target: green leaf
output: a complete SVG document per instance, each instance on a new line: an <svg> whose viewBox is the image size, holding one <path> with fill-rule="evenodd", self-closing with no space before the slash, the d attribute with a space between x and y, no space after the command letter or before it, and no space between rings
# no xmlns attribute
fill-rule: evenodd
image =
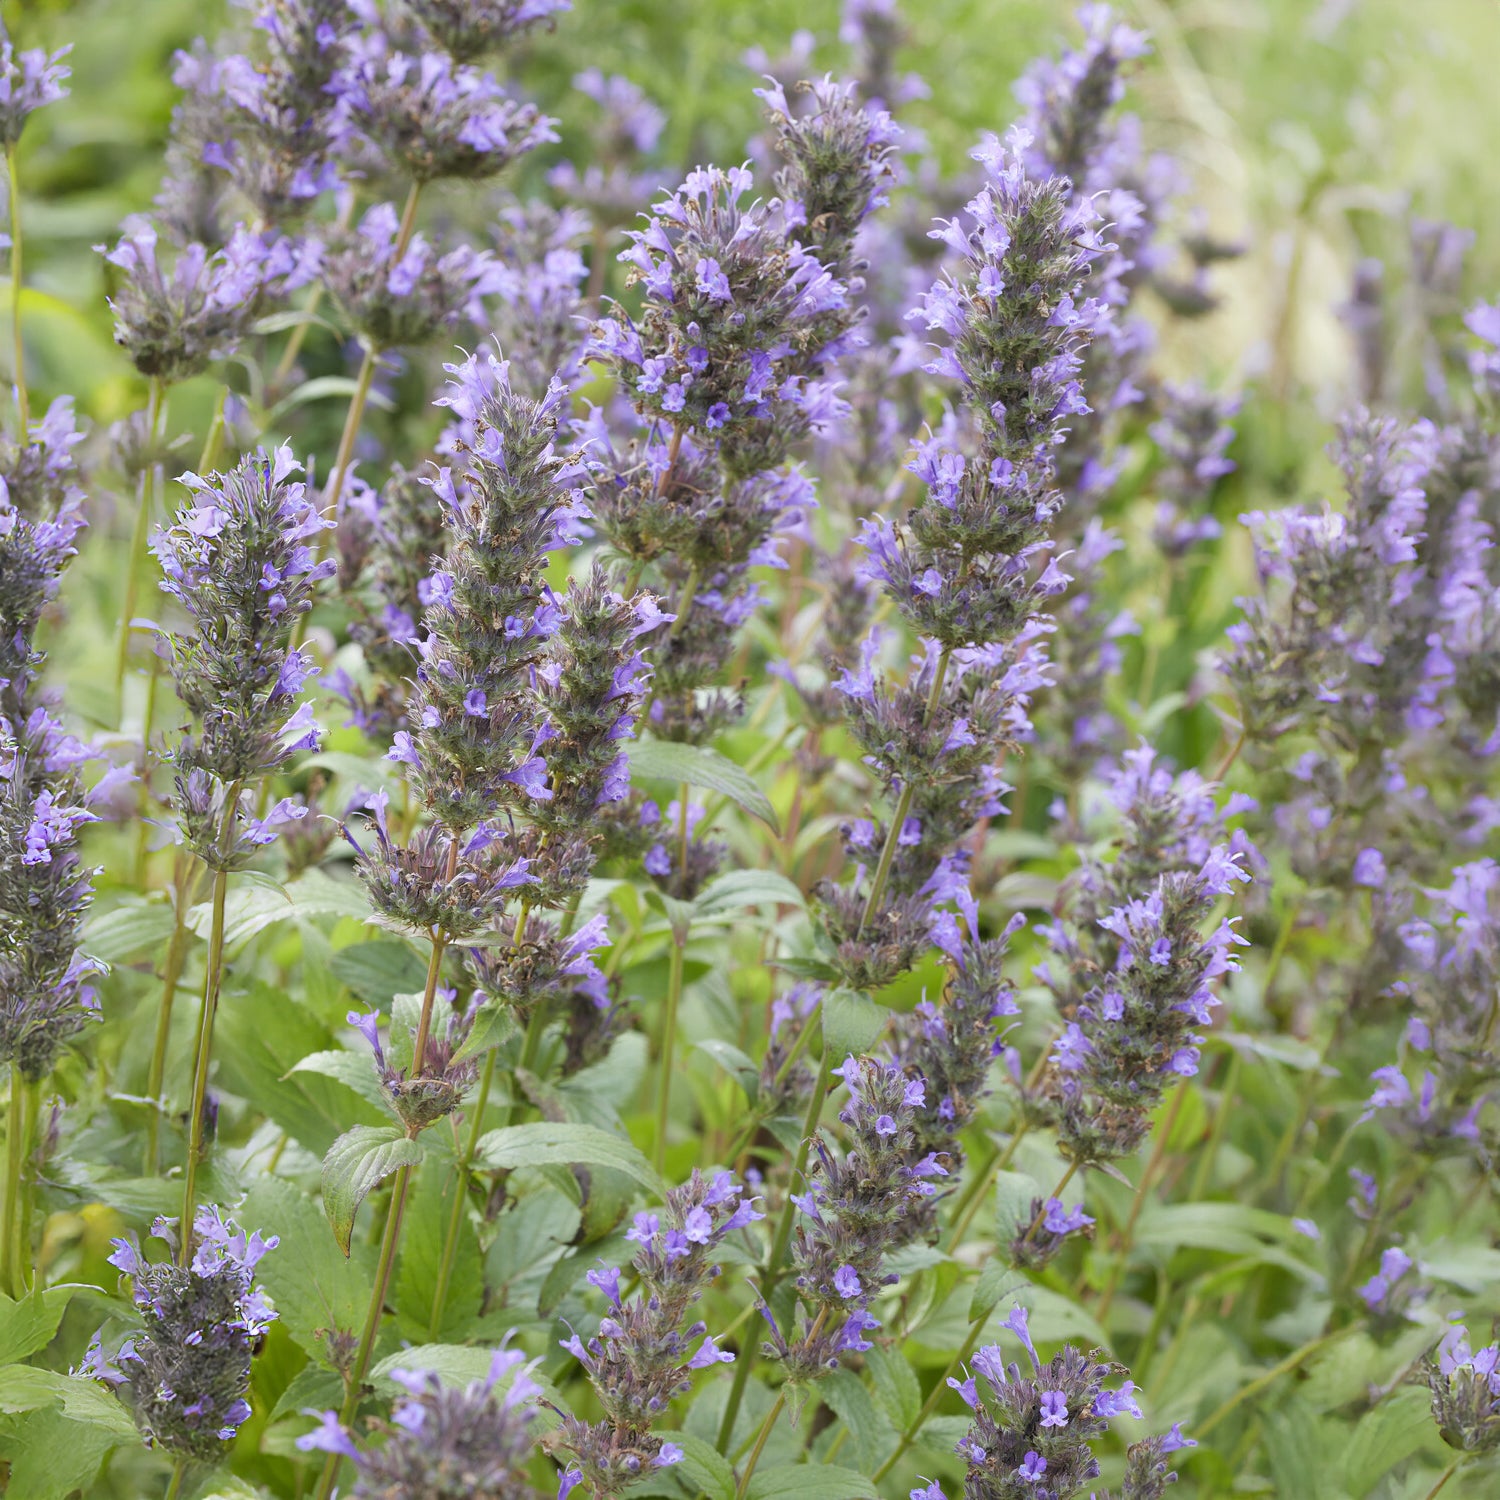
<svg viewBox="0 0 1500 1500"><path fill-rule="evenodd" d="M840 1066L849 1055L859 1056L867 1052L884 1030L889 1018L887 1009L860 992L840 987L827 992L821 1007L824 1044L823 1053L826 1066Z"/></svg>
<svg viewBox="0 0 1500 1500"><path fill-rule="evenodd" d="M743 768L711 748L656 740L636 740L626 746L633 777L690 785L721 794L779 834L780 828L775 812L764 792Z"/></svg>
<svg viewBox="0 0 1500 1500"><path fill-rule="evenodd" d="M389 1109L387 1098L376 1074L372 1057L368 1055L363 1056L347 1050L333 1049L314 1052L298 1061L287 1073L288 1078L299 1073L312 1073L337 1080L378 1109L385 1111Z"/></svg>
<svg viewBox="0 0 1500 1500"><path fill-rule="evenodd" d="M879 1500L878 1492L868 1478L854 1471L830 1465L784 1464L758 1470L752 1480L749 1490L750 1500Z"/></svg>
<svg viewBox="0 0 1500 1500"><path fill-rule="evenodd" d="M666 1188L646 1157L632 1143L591 1125L537 1123L500 1128L486 1133L479 1141L475 1160L490 1169L556 1164L598 1166L624 1173L659 1198L664 1196Z"/></svg>
<svg viewBox="0 0 1500 1500"><path fill-rule="evenodd" d="M1037 1198L1046 1197L1040 1184L1030 1174L1008 1170L996 1173L995 1192L997 1233L1002 1241L1007 1241L1029 1228L1032 1217L1032 1204Z"/></svg>
<svg viewBox="0 0 1500 1500"><path fill-rule="evenodd" d="M840 1369L823 1377L817 1384L817 1393L840 1419L852 1438L850 1458L863 1470L873 1471L896 1444L897 1433L889 1418L877 1407L871 1395L857 1376L851 1371Z"/></svg>
<svg viewBox="0 0 1500 1500"><path fill-rule="evenodd" d="M916 1422L922 1403L921 1386L911 1365L896 1351L877 1344L865 1353L865 1361L871 1372L876 1396L895 1426L904 1431Z"/></svg>
<svg viewBox="0 0 1500 1500"><path fill-rule="evenodd" d="M323 1160L322 1191L324 1210L341 1249L349 1255L354 1221L359 1205L377 1184L400 1168L414 1166L421 1161L424 1151L419 1141L405 1137L396 1126L357 1126L336 1139Z"/></svg>
<svg viewBox="0 0 1500 1500"><path fill-rule="evenodd" d="M440 1266L456 1193L461 1190L458 1175L452 1162L430 1154L409 1194L396 1281L395 1305L402 1330L408 1337L461 1337L479 1312L484 1287L482 1258L469 1213L461 1211L442 1319L434 1334L431 1317Z"/></svg>
<svg viewBox="0 0 1500 1500"><path fill-rule="evenodd" d="M804 909L805 899L799 888L784 876L774 871L748 869L728 872L711 880L693 902L693 920L708 920L725 917L746 907L763 904L789 905Z"/></svg>
<svg viewBox="0 0 1500 1500"><path fill-rule="evenodd" d="M734 1500L736 1483L733 1469L711 1444L686 1432L673 1434L673 1438L684 1451L678 1468L691 1487L708 1496L710 1500Z"/></svg>
<svg viewBox="0 0 1500 1500"><path fill-rule="evenodd" d="M382 1008L387 1007L395 994L423 987L426 966L406 944L385 939L352 944L333 954L329 966L334 976L352 992L370 1004Z"/></svg>
<svg viewBox="0 0 1500 1500"><path fill-rule="evenodd" d="M81 943L84 951L108 963L122 963L160 950L170 938L175 922L173 909L165 902L133 900L102 914L90 914L82 926Z"/></svg>
<svg viewBox="0 0 1500 1500"><path fill-rule="evenodd" d="M1355 1500L1368 1494L1403 1461L1423 1447L1434 1435L1430 1394L1424 1389L1405 1388L1392 1392L1361 1419L1349 1437L1345 1453L1345 1491Z"/></svg>
<svg viewBox="0 0 1500 1500"><path fill-rule="evenodd" d="M0 1451L8 1465L6 1493L32 1500L64 1500L81 1492L90 1494L104 1458L117 1446L139 1443L138 1437L97 1424L71 1420L55 1409L39 1409L6 1420L7 1431L0 1434Z"/></svg>
<svg viewBox="0 0 1500 1500"><path fill-rule="evenodd" d="M25 1365L11 1365L0 1369L0 1412L17 1413L56 1408L70 1421L101 1429L122 1440L138 1441L135 1425L122 1405L101 1386L88 1379L69 1376L56 1371Z"/></svg>
<svg viewBox="0 0 1500 1500"><path fill-rule="evenodd" d="M454 1056L455 1063L480 1055L494 1047L498 1046L516 1034L518 1030L511 1007L506 1004L496 1003L482 1006L475 1016L468 1032Z"/></svg>
<svg viewBox="0 0 1500 1500"><path fill-rule="evenodd" d="M711 1058L740 1084L750 1102L754 1102L758 1093L760 1073L759 1068L743 1051L731 1043L714 1038L695 1043L696 1048Z"/></svg>
<svg viewBox="0 0 1500 1500"><path fill-rule="evenodd" d="M311 1153L321 1156L350 1124L385 1125L390 1117L337 1080L313 1073L292 1074L291 1069L306 1055L331 1048L333 1038L326 1027L300 1003L270 985L256 984L247 995L225 994L216 1021L215 1058L221 1084L234 1093L253 1101L275 1124Z"/></svg>
<svg viewBox="0 0 1500 1500"><path fill-rule="evenodd" d="M1172 1250L1187 1248L1213 1251L1278 1265L1307 1281L1321 1279L1314 1267L1270 1241L1290 1241L1296 1233L1286 1217L1238 1203L1222 1202L1196 1203L1150 1204L1142 1214L1134 1238L1138 1247L1152 1246Z"/></svg>
<svg viewBox="0 0 1500 1500"><path fill-rule="evenodd" d="M76 1284L63 1284L30 1294L16 1302L0 1295L0 1365L16 1364L46 1346L55 1334L68 1303L75 1292L84 1288Z"/></svg>
<svg viewBox="0 0 1500 1500"><path fill-rule="evenodd" d="M280 1244L258 1264L257 1277L271 1297L281 1321L295 1342L324 1368L332 1368L328 1355L328 1335L339 1332L356 1337L362 1326L373 1287L373 1250L361 1245L350 1259L340 1252L316 1203L283 1179L263 1175L253 1180L238 1214L241 1221L275 1230Z"/></svg>
<svg viewBox="0 0 1500 1500"><path fill-rule="evenodd" d="M971 1322L989 1314L1000 1302L1028 1284L1027 1277L1000 1261L992 1258L986 1265L974 1285L968 1315Z"/></svg>
<svg viewBox="0 0 1500 1500"><path fill-rule="evenodd" d="M267 415L272 421L301 406L321 400L338 398L347 400L356 393L357 383L353 378L345 376L322 376L303 382L273 407ZM390 397L372 389L365 397L369 404L380 410L391 411L395 409Z"/></svg>

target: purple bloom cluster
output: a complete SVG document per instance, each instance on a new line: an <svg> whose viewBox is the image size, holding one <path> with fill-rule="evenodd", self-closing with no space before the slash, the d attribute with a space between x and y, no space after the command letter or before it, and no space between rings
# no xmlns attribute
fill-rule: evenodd
<svg viewBox="0 0 1500 1500"><path fill-rule="evenodd" d="M314 542L327 525L302 483L291 477L301 469L287 446L247 457L225 474L181 476L193 499L179 510L171 527L158 530L151 545L162 566L161 590L175 599L193 622L191 632L166 631L178 696L194 717L194 727L175 752L177 809L186 843L212 868L232 868L275 835L276 824L306 812L287 802L265 817L251 817L238 806L242 789L278 769L299 749L316 747L320 735L309 705L299 702L304 684L315 668L308 653L290 644L297 621L311 609L318 585L335 572L332 560L318 562Z"/></svg>
<svg viewBox="0 0 1500 1500"><path fill-rule="evenodd" d="M870 1058L849 1057L835 1074L848 1086L849 1098L839 1116L849 1135L847 1151L838 1156L821 1133L815 1135L806 1193L793 1199L801 1214L791 1241L791 1258L801 1315L788 1340L766 1306L761 1309L772 1331L766 1353L781 1359L791 1379L813 1380L840 1365L841 1356L870 1348L866 1333L880 1326L869 1310L872 1301L897 1278L883 1268L885 1254L912 1238L908 1217L938 1190L934 1181L948 1174L937 1154L918 1155L918 1116L926 1101L924 1081L907 1077L899 1068Z"/></svg>
<svg viewBox="0 0 1500 1500"><path fill-rule="evenodd" d="M550 169L548 180L554 189L589 215L596 234L593 276L596 287L603 287L603 263L600 252L609 232L631 221L642 203L661 190L659 175L639 167L639 160L655 151L666 117L632 81L617 75L607 76L593 67L574 75L573 86L599 106L599 118L591 133L591 159L581 167L566 159Z"/></svg>
<svg viewBox="0 0 1500 1500"><path fill-rule="evenodd" d="M1476 1352L1471 1349L1465 1327L1453 1326L1439 1345L1437 1357L1426 1361L1426 1374L1432 1398L1432 1416L1445 1443L1463 1453L1486 1453L1500 1446L1500 1345L1491 1344Z"/></svg>
<svg viewBox="0 0 1500 1500"><path fill-rule="evenodd" d="M1066 1500L1080 1493L1101 1472L1091 1444L1108 1431L1111 1420L1123 1414L1142 1416L1129 1379L1117 1390L1106 1390L1103 1382L1125 1371L1067 1345L1044 1366L1029 1335L1026 1309L1015 1308L1005 1323L1023 1344L1032 1368L1026 1374L1016 1362L1007 1364L999 1346L986 1346L973 1355L972 1366L985 1383L982 1390L973 1375L948 1381L974 1414L972 1425L955 1450L967 1463L965 1494L969 1500ZM1127 1469L1126 1498L1159 1495L1171 1478L1158 1468L1164 1455L1195 1444L1174 1426L1170 1433L1135 1446ZM943 1492L935 1485L913 1494L924 1500L943 1500Z"/></svg>
<svg viewBox="0 0 1500 1500"><path fill-rule="evenodd" d="M316 242L276 238L237 227L223 249L211 251L201 243L188 243L178 251L170 273L159 263L157 230L148 219L135 215L124 223L122 239L113 250L95 247L122 273L109 304L115 315L115 342L127 351L138 370L169 385L203 372L211 362L233 352L269 299L282 297L313 280L320 268L321 250Z"/></svg>
<svg viewBox="0 0 1500 1500"><path fill-rule="evenodd" d="M487 52L501 49L540 23L552 24L555 16L570 9L570 0L403 0L403 9L418 21L432 39L458 61L467 62Z"/></svg>
<svg viewBox="0 0 1500 1500"><path fill-rule="evenodd" d="M516 158L556 138L552 120L532 105L510 99L491 74L454 61L440 51L425 51L417 57L397 49L387 35L376 31L356 33L345 46L345 59L334 81L340 109L358 137L379 153L388 168L421 184L445 178L481 179L498 174Z"/></svg>
<svg viewBox="0 0 1500 1500"><path fill-rule="evenodd" d="M555 209L545 203L531 202L513 205L502 212L496 232L498 268L493 279L496 302L490 325L511 366L511 383L536 399L544 395L553 379L571 389L580 381L585 343L583 284L587 271L577 245L588 225L578 209Z"/></svg>
<svg viewBox="0 0 1500 1500"><path fill-rule="evenodd" d="M211 1205L199 1208L194 1223L194 1249L190 1265L146 1260L134 1238L114 1240L110 1263L131 1279L131 1296L144 1321L141 1331L127 1338L112 1357L107 1357L97 1334L78 1373L128 1390L136 1423L147 1443L185 1457L215 1463L252 1410L247 1400L252 1355L276 1315L253 1282L257 1263L279 1240L241 1230ZM151 1235L177 1249L176 1222L158 1218Z"/></svg>
<svg viewBox="0 0 1500 1500"><path fill-rule="evenodd" d="M396 1496L425 1497L429 1500L534 1500L538 1493L527 1480L527 1464L538 1438L534 1430L540 1387L530 1378L520 1350L497 1349L487 1375L460 1388L447 1385L431 1370L392 1370L391 1377L403 1390L388 1420L373 1424L384 1442L358 1444L332 1411L308 1413L321 1418L319 1426L296 1442L300 1450L336 1453L352 1461L356 1475L351 1495L357 1500L390 1500Z"/></svg>
<svg viewBox="0 0 1500 1500"><path fill-rule="evenodd" d="M1224 454L1235 433L1230 420L1238 409L1238 397L1225 397L1197 386L1165 385L1160 393L1161 417L1149 430L1164 462L1154 484L1160 497L1153 520L1153 539L1166 557L1180 557L1200 542L1216 539L1222 531L1217 519L1203 509L1217 482L1236 467Z"/></svg>
<svg viewBox="0 0 1500 1500"><path fill-rule="evenodd" d="M1500 1054L1495 997L1500 978L1500 866L1487 859L1456 867L1448 888L1430 891L1431 913L1408 921L1399 931L1406 948L1405 979L1397 986L1410 1003L1400 1063L1377 1068L1366 1117L1377 1114L1384 1126L1431 1152L1487 1153L1485 1111L1493 1096L1495 1073Z"/></svg>
<svg viewBox="0 0 1500 1500"><path fill-rule="evenodd" d="M622 1295L618 1268L589 1271L588 1278L610 1304L596 1336L585 1341L575 1333L562 1344L587 1371L606 1417L594 1423L567 1414L547 1445L572 1456L559 1493L565 1496L576 1483L587 1482L596 1496L611 1496L650 1469L668 1467L682 1460L682 1447L651 1430L673 1398L691 1388L693 1372L735 1360L732 1352L720 1350L702 1321L687 1323L691 1308L721 1272L713 1254L727 1237L763 1217L729 1172L707 1180L695 1169L689 1181L668 1193L662 1213L638 1213L626 1237L639 1247L631 1263L641 1289L627 1300Z"/></svg>
<svg viewBox="0 0 1500 1500"><path fill-rule="evenodd" d="M62 62L72 48L65 47L50 55L42 49L31 49L17 53L9 37L0 37L0 147L10 151L19 140L29 116L38 109L67 97L69 90L64 86L72 71Z"/></svg>
<svg viewBox="0 0 1500 1500"><path fill-rule="evenodd" d="M441 254L420 233L403 236L398 211L387 202L370 208L353 231L334 240L324 255L321 268L325 282L356 332L369 346L378 350L425 345L444 329L463 321L482 326L486 320L483 298L494 290L498 272L490 255L463 245Z"/></svg>

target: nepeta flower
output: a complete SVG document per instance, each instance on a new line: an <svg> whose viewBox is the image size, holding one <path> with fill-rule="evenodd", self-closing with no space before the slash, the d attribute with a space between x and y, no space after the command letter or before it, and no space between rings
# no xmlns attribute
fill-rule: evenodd
<svg viewBox="0 0 1500 1500"><path fill-rule="evenodd" d="M191 633L167 631L178 695L197 723L174 756L182 777L197 770L209 774L226 787L259 779L281 766L295 750L316 744L317 729L306 706L298 707L303 685L316 669L308 653L289 644L297 620L311 609L319 583L334 573L333 560L318 561L312 542L329 525L294 474L302 469L286 446L247 457L225 474L181 476L192 496L169 528L157 530L151 546L163 569L162 591L176 599L194 624Z"/></svg>
<svg viewBox="0 0 1500 1500"><path fill-rule="evenodd" d="M270 295L281 296L307 284L318 273L318 247L237 228L224 249L213 252L193 242L179 249L170 275L158 261L156 228L142 215L125 220L123 237L111 252L101 245L94 247L124 273L109 304L115 315L115 342L127 351L140 372L172 385L205 370L212 361L233 352Z"/></svg>
<svg viewBox="0 0 1500 1500"><path fill-rule="evenodd" d="M806 1194L794 1199L801 1213L790 1247L801 1316L788 1340L766 1306L761 1307L772 1334L766 1352L782 1361L791 1380L813 1380L839 1366L842 1354L870 1348L864 1334L880 1326L868 1310L870 1302L897 1277L883 1268L885 1254L911 1238L906 1218L937 1190L934 1181L948 1173L935 1154L917 1156L916 1116L926 1100L924 1083L873 1059L848 1057L836 1074L849 1086L849 1100L838 1116L850 1134L848 1151L837 1157L821 1132L815 1136Z"/></svg>
<svg viewBox="0 0 1500 1500"><path fill-rule="evenodd" d="M366 211L356 229L333 243L323 256L322 277L359 335L376 350L421 346L462 320L481 325L485 320L483 299L496 288L497 270L489 254L462 245L442 255L418 232L401 248L398 211L390 204L378 204Z"/></svg>
<svg viewBox="0 0 1500 1500"><path fill-rule="evenodd" d="M1091 1444L1108 1431L1110 1420L1123 1413L1141 1416L1128 1379L1118 1391L1104 1389L1104 1381L1124 1372L1121 1366L1099 1362L1097 1353L1086 1356L1069 1344L1043 1366L1030 1339L1025 1308L1016 1308L1006 1322L1025 1347L1033 1370L1025 1375L1017 1363L1006 1364L999 1346L985 1346L974 1355L971 1366L985 1381L982 1390L972 1376L948 1381L974 1413L973 1424L955 1449L967 1462L965 1495L971 1500L1035 1500L1044 1493L1051 1500L1066 1500L1082 1491L1100 1472ZM1125 1495L1160 1493L1130 1488L1146 1478L1162 1454L1190 1443L1174 1428L1171 1434L1138 1447L1152 1449L1131 1462Z"/></svg>
<svg viewBox="0 0 1500 1500"><path fill-rule="evenodd" d="M84 499L72 450L84 439L85 433L78 428L71 395L56 397L43 416L32 420L26 433L13 438L9 433L0 434L0 503L30 519L59 518Z"/></svg>
<svg viewBox="0 0 1500 1500"><path fill-rule="evenodd" d="M566 159L550 169L548 184L587 213L601 236L632 219L643 202L662 189L657 174L636 169L637 159L653 152L667 118L632 81L617 75L607 76L594 67L574 75L573 86L600 106L599 118L592 131L591 157L581 169ZM602 286L602 261L594 273Z"/></svg>
<svg viewBox="0 0 1500 1500"><path fill-rule="evenodd" d="M1500 1446L1500 1345L1492 1344L1474 1353L1470 1347L1466 1328L1456 1325L1444 1336L1436 1359L1426 1359L1426 1375L1432 1398L1432 1414L1444 1443L1463 1452L1488 1452Z"/></svg>
<svg viewBox="0 0 1500 1500"><path fill-rule="evenodd" d="M581 379L585 335L581 316L584 305L582 286L587 271L576 244L588 226L582 215L573 209L556 210L539 201L511 206L502 212L496 234L498 266L494 279L497 306L490 326L510 362L512 383L534 399L543 396L554 379L570 389Z"/></svg>
<svg viewBox="0 0 1500 1500"><path fill-rule="evenodd" d="M547 1446L574 1455L561 1492L586 1479L596 1496L612 1496L653 1467L668 1467L680 1461L683 1449L651 1430L671 1399L691 1388L693 1372L735 1360L732 1353L720 1350L703 1322L686 1323L691 1308L721 1272L713 1253L729 1235L764 1217L729 1173L719 1173L710 1183L695 1168L688 1183L668 1192L662 1213L639 1212L626 1237L639 1246L632 1263L642 1289L633 1299L622 1300L619 1270L611 1268L588 1272L588 1281L606 1296L609 1307L596 1336L585 1342L575 1334L561 1343L587 1371L606 1417L591 1424L567 1414Z"/></svg>
<svg viewBox="0 0 1500 1500"><path fill-rule="evenodd" d="M497 174L519 156L557 138L552 129L555 122L532 106L511 100L489 73L455 63L439 51L413 56L392 49L386 36L374 31L352 38L346 47L346 59L333 84L342 107L355 130L384 156L393 169L422 184L442 178L482 179Z"/></svg>
<svg viewBox="0 0 1500 1500"><path fill-rule="evenodd" d="M56 479L13 470L15 485L5 471L7 454L0 452L0 704L14 715L26 695L40 657L33 642L43 609L55 597L61 573L76 552L75 541L86 523L81 492L61 479L66 470L66 446ZM45 441L36 441L15 453L30 468L26 455L45 455L49 449Z"/></svg>
<svg viewBox="0 0 1500 1500"><path fill-rule="evenodd" d="M195 1249L189 1266L145 1260L134 1238L114 1240L110 1262L131 1279L131 1295L143 1318L143 1330L127 1339L110 1361L105 1357L97 1334L78 1373L127 1389L136 1422L148 1445L209 1463L218 1461L251 1411L247 1400L252 1352L276 1315L253 1282L257 1262L278 1244L277 1238L245 1233L212 1206L203 1206L194 1218ZM176 1222L158 1218L151 1235L177 1248Z"/></svg>
<svg viewBox="0 0 1500 1500"><path fill-rule="evenodd" d="M71 47L65 47L50 55L42 49L31 49L18 53L7 36L0 39L0 146L8 151L18 143L29 115L38 109L67 97L69 91L64 85L72 71L61 61L72 51Z"/></svg>
<svg viewBox="0 0 1500 1500"><path fill-rule="evenodd" d="M520 1350L496 1350L487 1376L458 1389L446 1384L432 1370L393 1370L391 1376L404 1390L392 1409L390 1420L373 1424L383 1442L358 1444L332 1411L307 1413L321 1418L320 1426L297 1440L299 1450L334 1452L352 1461L357 1476L351 1493L355 1500L397 1500L397 1496L432 1500L533 1500L537 1493L527 1480L527 1465L537 1437L533 1430L541 1388L530 1378Z"/></svg>
<svg viewBox="0 0 1500 1500"><path fill-rule="evenodd" d="M1155 484L1162 498L1153 520L1153 538L1168 557L1181 556L1200 541L1216 539L1221 530L1217 519L1203 510L1218 480L1235 470L1235 463L1224 455L1236 432L1230 422L1240 406L1237 397L1224 397L1200 387L1164 385L1161 395L1163 417L1150 428L1150 435L1161 452L1164 464Z"/></svg>
<svg viewBox="0 0 1500 1500"><path fill-rule="evenodd" d="M840 41L854 49L860 93L866 98L892 109L916 99L929 97L931 91L919 75L912 73L896 76L895 57L908 38L895 0L845 0L839 34Z"/></svg>
<svg viewBox="0 0 1500 1500"><path fill-rule="evenodd" d="M555 24L554 17L571 9L571 0L402 0L402 8L416 19L438 44L459 62L468 62L488 51L498 50L540 23Z"/></svg>

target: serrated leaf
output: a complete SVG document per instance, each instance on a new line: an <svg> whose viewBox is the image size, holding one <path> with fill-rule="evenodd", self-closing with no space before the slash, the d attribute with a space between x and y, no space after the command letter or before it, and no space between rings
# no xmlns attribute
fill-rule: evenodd
<svg viewBox="0 0 1500 1500"><path fill-rule="evenodd" d="M288 1072L287 1079L299 1073L312 1073L338 1080L377 1108L386 1111L389 1106L370 1056L361 1056L351 1051L335 1049L315 1052L299 1060Z"/></svg>
<svg viewBox="0 0 1500 1500"><path fill-rule="evenodd" d="M750 1500L879 1500L878 1493L869 1479L855 1471L830 1465L784 1464L758 1470L753 1477L749 1489Z"/></svg>
<svg viewBox="0 0 1500 1500"><path fill-rule="evenodd" d="M425 1153L419 1141L407 1138L396 1126L358 1126L336 1139L323 1160L322 1191L324 1210L341 1249L349 1255L354 1220L360 1203L377 1184L401 1168L418 1165Z"/></svg>
<svg viewBox="0 0 1500 1500"><path fill-rule="evenodd" d="M0 1295L0 1366L19 1362L46 1346L54 1336L68 1304L75 1292L83 1289L99 1290L77 1284L63 1284L37 1292L15 1301Z"/></svg>
<svg viewBox="0 0 1500 1500"><path fill-rule="evenodd" d="M1352 1500L1359 1500L1370 1492L1403 1461L1423 1447L1434 1434L1430 1394L1424 1389L1407 1388L1392 1392L1361 1419L1348 1440L1344 1467L1345 1489Z"/></svg>
<svg viewBox="0 0 1500 1500"><path fill-rule="evenodd" d="M713 1500L734 1500L736 1484L733 1469L711 1444L689 1433L675 1433L672 1438L683 1449L683 1457L677 1467L692 1487Z"/></svg>
<svg viewBox="0 0 1500 1500"><path fill-rule="evenodd" d="M1002 1243L1010 1240L1030 1226L1032 1215L1032 1204L1038 1198L1045 1196L1041 1185L1030 1174L1008 1170L995 1173L995 1200L997 1233Z"/></svg>
<svg viewBox="0 0 1500 1500"><path fill-rule="evenodd" d="M1027 1277L997 1260L991 1260L980 1273L972 1292L968 1319L973 1322L989 1314L1000 1302L1028 1284Z"/></svg>
<svg viewBox="0 0 1500 1500"><path fill-rule="evenodd" d="M328 1335L337 1331L356 1338L368 1308L373 1282L373 1247L359 1246L350 1258L340 1252L316 1203L281 1178L263 1176L253 1179L237 1215L245 1223L274 1229L280 1241L275 1251L265 1256L257 1268L257 1277L270 1296L283 1325L296 1343L325 1369L329 1368Z"/></svg>
<svg viewBox="0 0 1500 1500"><path fill-rule="evenodd" d="M790 905L801 909L805 907L805 899L799 888L784 876L774 871L749 869L726 872L710 881L692 904L694 920L709 920L730 915L746 907L763 904Z"/></svg>
<svg viewBox="0 0 1500 1500"><path fill-rule="evenodd" d="M455 1195L462 1190L454 1163L430 1156L409 1194L396 1281L395 1307L405 1335L417 1338L463 1336L472 1320L478 1316L484 1288L482 1258L469 1213L460 1212L444 1307L438 1327L434 1331L431 1318L441 1261L448 1235Z"/></svg>
<svg viewBox="0 0 1500 1500"><path fill-rule="evenodd" d="M853 1372L841 1369L824 1376L817 1384L818 1394L839 1418L851 1435L853 1450L848 1456L864 1470L874 1470L897 1443L897 1433L889 1419L876 1405L870 1393Z"/></svg>
<svg viewBox="0 0 1500 1500"><path fill-rule="evenodd" d="M26 1500L65 1500L82 1492L90 1494L104 1458L117 1447L132 1443L132 1439L121 1431L96 1424L70 1420L57 1409L30 1410L6 1424L14 1429L0 1436L0 1456L6 1461L7 1495L24 1496Z"/></svg>
<svg viewBox="0 0 1500 1500"><path fill-rule="evenodd" d="M889 1019L889 1010L860 992L840 987L825 994L821 1007L824 1044L823 1053L825 1064L830 1067L840 1066L849 1055L858 1056L865 1054L883 1032Z"/></svg>
<svg viewBox="0 0 1500 1500"><path fill-rule="evenodd" d="M142 902L133 901L101 914L90 914L83 924L80 940L84 951L108 963L121 963L159 951L170 938L175 924L174 913L169 905L160 901Z"/></svg>
<svg viewBox="0 0 1500 1500"><path fill-rule="evenodd" d="M654 740L636 740L626 746L633 779L650 779L690 785L721 794L780 834L779 822L766 794L743 768L711 748Z"/></svg>
<svg viewBox="0 0 1500 1500"><path fill-rule="evenodd" d="M591 1125L539 1123L505 1127L488 1132L479 1141L475 1161L491 1169L555 1164L597 1166L624 1173L659 1198L664 1196L665 1186L645 1156L632 1143Z"/></svg>
<svg viewBox="0 0 1500 1500"><path fill-rule="evenodd" d="M419 988L423 985L426 965L406 944L383 939L353 944L334 953L328 965L335 977L357 996L376 1007L387 1007L394 994Z"/></svg>
<svg viewBox="0 0 1500 1500"><path fill-rule="evenodd" d="M70 1421L101 1429L123 1440L138 1441L133 1421L119 1402L101 1386L90 1380L32 1366L11 1365L0 1369L0 1411L11 1414L56 1408Z"/></svg>
<svg viewBox="0 0 1500 1500"><path fill-rule="evenodd" d="M910 1365L897 1350L885 1348L877 1344L865 1353L865 1361L871 1372L877 1398L894 1424L904 1431L917 1421L923 1399L920 1383Z"/></svg>
<svg viewBox="0 0 1500 1500"><path fill-rule="evenodd" d="M482 1006L475 1016L467 1034L454 1056L454 1061L458 1062L480 1055L515 1035L518 1030L512 1010L508 1005L496 1003Z"/></svg>

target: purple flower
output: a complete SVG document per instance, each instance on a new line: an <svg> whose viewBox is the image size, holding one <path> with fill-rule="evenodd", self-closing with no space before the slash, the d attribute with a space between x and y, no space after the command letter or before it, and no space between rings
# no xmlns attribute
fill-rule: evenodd
<svg viewBox="0 0 1500 1500"><path fill-rule="evenodd" d="M1040 1426L1044 1428L1066 1426L1068 1419L1068 1410L1064 1393L1060 1391L1044 1391L1041 1396L1041 1415Z"/></svg>

